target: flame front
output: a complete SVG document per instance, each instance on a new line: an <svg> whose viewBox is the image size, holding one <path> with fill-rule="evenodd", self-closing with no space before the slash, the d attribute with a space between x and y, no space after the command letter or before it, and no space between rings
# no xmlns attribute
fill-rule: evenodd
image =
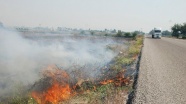
<svg viewBox="0 0 186 104"><path fill-rule="evenodd" d="M57 69L53 70L48 70L43 73L48 77L52 78L52 85L47 88L46 90L42 91L33 91L31 95L32 95L32 97L38 102L36 103L43 104L51 103L53 104L57 104L61 101L63 101L69 99L71 95L71 91L70 86L65 80L64 82L64 79L68 79L68 74L64 71Z"/></svg>
<svg viewBox="0 0 186 104"><path fill-rule="evenodd" d="M40 93L36 92L32 92L32 97L36 99L36 101L40 104L45 104L49 102L53 102L51 103L56 104L60 101L67 100L70 96L71 92L70 94L71 91L69 85L67 85L61 86L59 83L55 82L46 92Z"/></svg>
<svg viewBox="0 0 186 104"><path fill-rule="evenodd" d="M118 86L128 85L130 82L130 77L125 78L124 75L124 71L121 72L116 75L117 76L111 79L106 79L100 82L101 85L106 85L107 84L114 83L114 85L120 87Z"/></svg>
<svg viewBox="0 0 186 104"><path fill-rule="evenodd" d="M103 80L105 81L102 81L99 83L103 85L108 84L114 82L114 80Z"/></svg>
<svg viewBox="0 0 186 104"><path fill-rule="evenodd" d="M73 86L72 82L70 85L70 78L68 73L66 72L65 71L53 66L49 66L48 68L43 71L43 79L39 82L38 87L40 89L35 89L31 94L32 97L36 100L38 104L57 104L63 101L68 99L76 94L75 90L79 87L81 88L82 83L83 83L88 86L90 83L85 83L87 82L82 79L80 80ZM130 83L130 79L129 77L125 78L124 75L124 71L119 73L114 77L109 79L104 79L104 80L99 82L99 85L105 85L111 83L112 83L117 87L125 85L127 85ZM89 88L93 89L95 92L96 88L93 84L91 88L90 85ZM90 90L91 89L87 89L86 92L89 92ZM70 86L71 84L71 88Z"/></svg>

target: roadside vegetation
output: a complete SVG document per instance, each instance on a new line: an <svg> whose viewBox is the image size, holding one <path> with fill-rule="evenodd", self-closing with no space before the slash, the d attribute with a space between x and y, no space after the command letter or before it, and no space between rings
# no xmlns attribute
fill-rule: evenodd
<svg viewBox="0 0 186 104"><path fill-rule="evenodd" d="M63 103L61 104L71 104L75 102L78 104L80 103L89 104L122 104L120 103L125 104L128 98L128 94L133 91L132 87L134 79L134 75L131 75L125 76L125 74L129 69L126 68L134 65L134 63L137 59L142 47L143 43L143 36L141 35L136 35L136 37L131 41L129 46L128 49L121 52L114 58L112 63L109 66L109 71L105 71L103 74L103 79L105 79L105 80L95 85L95 89L92 89L84 90L84 92L75 96ZM102 82L103 82L105 83L103 84ZM124 80L119 80L122 79Z"/></svg>
<svg viewBox="0 0 186 104"><path fill-rule="evenodd" d="M128 32L124 33L120 31L118 31L118 33L113 36L120 37L130 38L130 41L127 50L121 50L119 53L109 64L106 69L103 68L102 76L95 82L89 81L90 80L83 81L79 81L82 83L75 84L77 85L71 89L75 92L68 100L61 101L63 102L57 102L60 104L96 104L94 103L101 104L108 104L112 103L113 104L126 103L128 96L128 95L133 89L132 90L132 86L134 79L134 75L125 75L127 74L129 70L131 73L131 68L134 64L135 66L135 61L136 61L143 45L143 35L138 35L138 33L136 32L130 33ZM33 97L30 91L32 91L30 89L26 91L22 91L23 88L18 86L18 88L17 92L12 98L8 98L4 99L9 104L38 104L38 102ZM53 101L46 104L53 104ZM112 46L111 50L116 50ZM132 69L133 72L135 72L135 69ZM0 103L0 104L4 104L5 103ZM59 73L58 71L57 76Z"/></svg>
<svg viewBox="0 0 186 104"><path fill-rule="evenodd" d="M138 36L134 37L133 41L131 41L130 46L129 44L128 50L126 50L122 52L116 57L115 56L115 60L114 58L115 62L113 66L113 67L117 67L115 68L120 71L121 70L123 65L125 66L130 65L135 61L140 52L142 46L143 40L143 36L141 35L136 35Z"/></svg>
<svg viewBox="0 0 186 104"><path fill-rule="evenodd" d="M122 37L135 39L138 34L144 34L144 33L140 31L128 32L123 32L120 30L117 31L119 32L115 33L117 34L113 36L118 37Z"/></svg>
<svg viewBox="0 0 186 104"><path fill-rule="evenodd" d="M186 39L186 23L182 23L184 24L175 24L175 25L171 27L172 32L172 36L178 38Z"/></svg>

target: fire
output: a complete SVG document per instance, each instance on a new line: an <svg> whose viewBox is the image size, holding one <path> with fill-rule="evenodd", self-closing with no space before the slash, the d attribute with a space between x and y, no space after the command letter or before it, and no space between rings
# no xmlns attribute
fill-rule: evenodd
<svg viewBox="0 0 186 104"><path fill-rule="evenodd" d="M71 91L69 85L62 86L58 84L60 83L55 82L46 92L40 93L36 92L32 92L32 97L36 99L36 101L40 104L45 104L49 102L53 102L51 103L56 104L60 101L66 100L70 97L70 93Z"/></svg>
<svg viewBox="0 0 186 104"><path fill-rule="evenodd" d="M114 80L105 80L99 83L103 85L108 84L114 82Z"/></svg>
<svg viewBox="0 0 186 104"><path fill-rule="evenodd" d="M31 94L32 97L36 100L38 104L57 104L63 101L68 99L78 93L83 93L84 91L89 92L92 90L96 91L96 86L94 82L83 80L85 79L77 79L79 80L75 83L73 84L68 82L70 82L70 78L69 74L65 71L60 69L55 66L50 66L42 72L43 78L35 85L36 87ZM99 85L105 85L111 83L112 83L117 87L125 85L127 85L130 83L130 79L129 77L125 78L124 75L124 71L121 72L116 75L116 76L109 79L105 79L101 81L99 81Z"/></svg>
<svg viewBox="0 0 186 104"><path fill-rule="evenodd" d="M44 77L51 78L52 83L51 84L46 90L42 91L33 91L32 94L31 94L34 99L40 104L45 104L49 103L56 104L60 102L61 101L63 101L69 99L72 94L72 92L70 86L68 82L69 77L67 73L66 72L59 69L60 68L52 67L51 66L47 68L48 69L44 71L43 74Z"/></svg>
<svg viewBox="0 0 186 104"><path fill-rule="evenodd" d="M119 73L116 75L117 76L111 79L104 80L100 82L101 85L105 85L111 83L112 83L116 86L120 86L127 85L130 83L130 78L129 77L125 78L124 75L124 71Z"/></svg>

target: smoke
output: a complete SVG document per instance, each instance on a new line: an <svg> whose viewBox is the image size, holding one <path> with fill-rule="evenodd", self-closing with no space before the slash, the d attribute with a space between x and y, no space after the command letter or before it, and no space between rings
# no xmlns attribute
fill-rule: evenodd
<svg viewBox="0 0 186 104"><path fill-rule="evenodd" d="M90 66L93 69L97 67L102 67L110 61L117 53L107 49L107 46L111 44L123 44L121 40L117 41L113 39L109 39L104 37L93 37L66 35L59 35L61 34L55 35L54 34L42 35L37 34L21 35L14 31L4 30L6 29L0 29L0 97L9 92L13 91L15 85L20 83L24 85L32 84L39 79L39 74L43 68L47 67L47 65L54 64L65 69L70 70L70 67L77 65L81 67L86 65L90 69L84 68L84 72L85 71L93 76L95 72L91 70Z"/></svg>

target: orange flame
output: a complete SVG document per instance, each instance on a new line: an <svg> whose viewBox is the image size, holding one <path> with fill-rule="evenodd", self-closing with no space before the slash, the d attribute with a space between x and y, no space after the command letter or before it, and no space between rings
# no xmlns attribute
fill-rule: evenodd
<svg viewBox="0 0 186 104"><path fill-rule="evenodd" d="M67 100L70 96L71 92L70 94L71 91L69 85L62 86L58 84L60 83L55 82L46 92L40 93L36 92L32 92L32 97L40 104L45 104L49 102L53 102L51 103L56 104L60 101Z"/></svg>
<svg viewBox="0 0 186 104"><path fill-rule="evenodd" d="M103 85L108 84L114 82L114 80L105 80L99 83Z"/></svg>
<svg viewBox="0 0 186 104"><path fill-rule="evenodd" d="M37 102L37 103L41 104L45 104L49 103L56 104L60 102L61 101L62 101L66 100L70 98L71 94L72 90L71 92L70 86L66 81L65 83L64 79L68 79L69 76L68 75L66 72L61 70L57 68L54 69L56 70L47 70L43 72L44 76L51 77L52 79L52 85L45 91L40 92L34 91L33 91L31 95L32 95L32 96Z"/></svg>
<svg viewBox="0 0 186 104"><path fill-rule="evenodd" d="M118 86L128 85L131 81L130 82L130 77L125 78L124 76L124 72L126 71L122 71L116 75L117 76L111 79L106 79L100 82L101 85L105 85L111 83L113 83L115 86L120 87Z"/></svg>

